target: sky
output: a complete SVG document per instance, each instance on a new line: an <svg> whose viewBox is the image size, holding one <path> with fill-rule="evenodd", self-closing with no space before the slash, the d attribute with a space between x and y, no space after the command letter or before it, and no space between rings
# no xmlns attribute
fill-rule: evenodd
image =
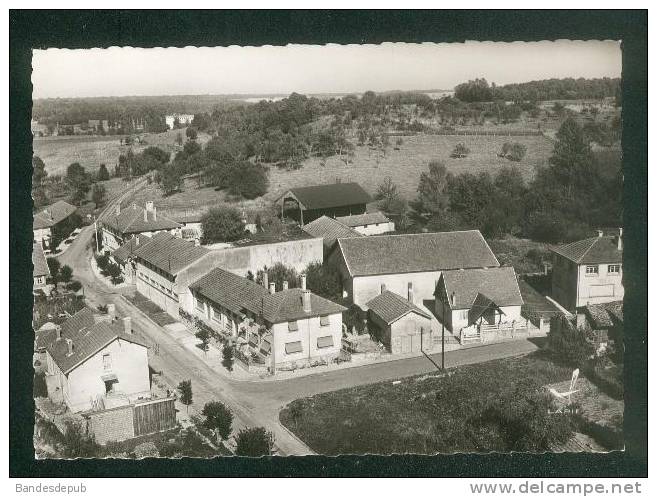
<svg viewBox="0 0 657 497"><path fill-rule="evenodd" d="M455 85L480 76L499 85L551 78L577 77L621 77L621 56L620 41L569 41L527 42L473 42L446 44L425 43L421 44L389 43L378 45L298 45L253 47L147 48L118 47L79 50L59 49L33 50L33 98L148 95L254 94L258 95L300 93L357 93L365 91L452 89Z"/></svg>

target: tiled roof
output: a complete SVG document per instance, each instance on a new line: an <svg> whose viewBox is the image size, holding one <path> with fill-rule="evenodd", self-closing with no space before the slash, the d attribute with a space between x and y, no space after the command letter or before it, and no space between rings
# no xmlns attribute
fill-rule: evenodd
<svg viewBox="0 0 657 497"><path fill-rule="evenodd" d="M303 311L302 296L302 290L298 288L284 290L271 294L262 286L220 268L217 268L192 284L189 288L193 291L237 314L242 313L246 310L257 315L262 315L265 320L271 323L277 323L314 316L344 312L346 308L331 301L311 293L311 312L307 313Z"/></svg>
<svg viewBox="0 0 657 497"><path fill-rule="evenodd" d="M358 183L336 183L297 188L290 189L282 198L291 193L301 202L306 209L317 209L346 206L350 205L370 203L372 200L370 196Z"/></svg>
<svg viewBox="0 0 657 497"><path fill-rule="evenodd" d="M454 294L454 304L450 304L451 309L470 309L480 293L498 306L509 306L522 305L523 301L513 267L497 267L499 268L452 270L442 272L439 284L444 286L447 296Z"/></svg>
<svg viewBox="0 0 657 497"><path fill-rule="evenodd" d="M147 262L171 275L175 275L181 270L185 268L208 253L208 249L199 246L195 246L193 242L187 241L165 232L161 232L153 236L150 242L134 251L134 256L139 259Z"/></svg>
<svg viewBox="0 0 657 497"><path fill-rule="evenodd" d="M428 313L406 299L388 290L386 290L371 300L366 304L368 308L388 324L392 323L411 312L415 312L426 318L430 319L431 317Z"/></svg>
<svg viewBox="0 0 657 497"><path fill-rule="evenodd" d="M303 226L303 230L312 236L323 239L324 246L328 248L332 247L335 242L338 238L348 238L365 236L335 219L323 216Z"/></svg>
<svg viewBox="0 0 657 497"><path fill-rule="evenodd" d="M339 239L338 244L351 276L357 276L457 269L464 268L497 267L499 263L479 231L465 231L400 235L390 235Z"/></svg>
<svg viewBox="0 0 657 497"><path fill-rule="evenodd" d="M386 217L381 211L377 211L361 214L346 216L340 216L336 217L336 220L350 227L369 225L373 224L386 223L390 222L389 218Z"/></svg>
<svg viewBox="0 0 657 497"><path fill-rule="evenodd" d="M136 234L118 248L111 253L114 259L123 263L130 257L132 256L137 249L142 247L152 240L149 236L142 234Z"/></svg>
<svg viewBox="0 0 657 497"><path fill-rule="evenodd" d="M76 207L73 206L64 201L60 200L53 204L44 208L34 215L33 224L33 229L38 229L47 228L55 225L67 218L76 211Z"/></svg>
<svg viewBox="0 0 657 497"><path fill-rule="evenodd" d="M104 348L115 340L120 339L146 347L148 346L133 335L124 333L121 322L111 323L101 321L74 333L64 334L62 330L62 338L52 340L45 348L65 375L84 361ZM72 353L69 355L67 340L72 340Z"/></svg>
<svg viewBox="0 0 657 497"><path fill-rule="evenodd" d="M34 242L33 245L32 257L33 269L33 277L44 276L50 276L50 271L40 242Z"/></svg>
<svg viewBox="0 0 657 497"><path fill-rule="evenodd" d="M623 324L623 301L615 301L613 302L588 305L585 307L585 311L589 317L595 329L615 326L614 319Z"/></svg>
<svg viewBox="0 0 657 497"><path fill-rule="evenodd" d="M114 230L124 235L129 234L153 231L174 229L181 227L181 225L165 216L154 212L148 212L146 220L144 218L145 209L133 203L132 205L120 211L118 215L114 212L110 213L104 217L102 223L110 229Z"/></svg>
<svg viewBox="0 0 657 497"><path fill-rule="evenodd" d="M613 263L622 263L623 250L618 250L617 237L609 236L602 236L585 239L552 249L552 251L578 264Z"/></svg>
<svg viewBox="0 0 657 497"><path fill-rule="evenodd" d="M66 338L80 331L81 329L91 327L95 322L94 312L89 307L85 307L66 320L61 326L62 336Z"/></svg>

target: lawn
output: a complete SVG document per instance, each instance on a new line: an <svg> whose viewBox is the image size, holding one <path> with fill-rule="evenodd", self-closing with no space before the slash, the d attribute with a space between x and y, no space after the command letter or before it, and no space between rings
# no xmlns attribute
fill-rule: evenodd
<svg viewBox="0 0 657 497"><path fill-rule="evenodd" d="M484 435L473 428L471 421L484 411L489 402L496 400L501 392L511 390L523 379L533 383L536 389L543 385L564 381L570 378L572 369L552 363L540 351L529 355L461 367L451 370L452 375L406 378L396 384L386 382L330 392L296 400L286 406L280 413L280 421L318 453L328 455L346 454L435 453L505 451L503 443L490 443L496 440L496 433Z"/></svg>

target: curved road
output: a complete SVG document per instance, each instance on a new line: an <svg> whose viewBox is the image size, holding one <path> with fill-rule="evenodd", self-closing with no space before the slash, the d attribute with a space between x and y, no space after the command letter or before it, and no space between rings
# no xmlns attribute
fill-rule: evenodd
<svg viewBox="0 0 657 497"><path fill-rule="evenodd" d="M274 433L278 455L306 455L314 452L279 423L278 416L281 408L294 399L328 391L419 374L435 372L440 361L440 353L433 356L433 362L424 357L417 357L304 376L298 378L275 381L251 381L235 380L217 373L184 347L163 328L156 324L129 302L121 297L121 292L133 291L134 287L120 291L113 290L96 278L90 267L92 235L94 225L84 228L67 250L58 257L62 264L67 264L73 268L75 277L82 283L88 304L93 307L114 302L118 316L131 316L134 331L152 345L149 354L150 365L156 371L161 371L165 381L174 388L181 380L192 379L195 406L201 406L210 400L221 400L229 406L235 415L234 432L246 426L263 426ZM525 339L516 341L458 350L446 353L446 366L451 367L528 353L538 347ZM106 212L125 197L126 193L108 204Z"/></svg>

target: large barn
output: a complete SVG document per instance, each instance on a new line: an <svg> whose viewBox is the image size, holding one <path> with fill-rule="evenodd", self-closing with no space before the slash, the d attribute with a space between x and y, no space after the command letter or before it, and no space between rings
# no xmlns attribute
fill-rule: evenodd
<svg viewBox="0 0 657 497"><path fill-rule="evenodd" d="M301 226L323 216L334 218L340 216L348 216L358 214L364 214L366 210L366 204L372 201L370 195L357 183L334 183L336 184L320 185L290 189L279 198L282 218L289 217L297 221Z"/></svg>

